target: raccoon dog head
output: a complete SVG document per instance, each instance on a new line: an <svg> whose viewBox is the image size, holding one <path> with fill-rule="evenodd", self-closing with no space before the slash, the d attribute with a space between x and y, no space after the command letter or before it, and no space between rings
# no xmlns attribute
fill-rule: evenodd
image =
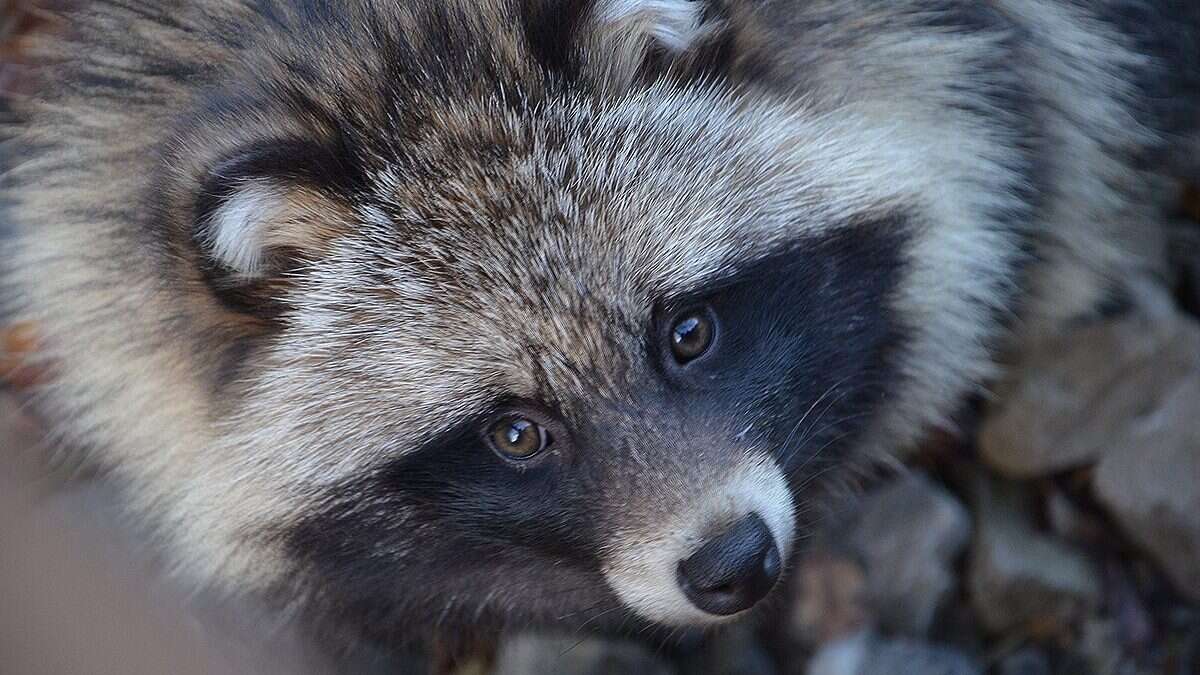
<svg viewBox="0 0 1200 675"><path fill-rule="evenodd" d="M356 2L256 3L250 29L224 27L198 38L191 27L163 27L162 49L218 42L237 57L168 75L189 83L151 189L148 230L163 243L157 289L172 299L160 322L193 336L203 395L194 437L160 439L178 450L167 461L128 453L124 474L145 485L184 552L209 574L300 595L339 621L387 638L417 624L441 625L638 619L664 625L712 624L743 613L768 595L795 547L814 478L875 438L910 433L912 410L940 409L971 373L929 377L912 363L973 358L1001 258L970 254L1005 239L965 215L983 210L953 189L924 193L940 149L896 134L866 103L829 113L784 92L752 26L717 4L668 0ZM962 228L938 225L950 213Z"/></svg>

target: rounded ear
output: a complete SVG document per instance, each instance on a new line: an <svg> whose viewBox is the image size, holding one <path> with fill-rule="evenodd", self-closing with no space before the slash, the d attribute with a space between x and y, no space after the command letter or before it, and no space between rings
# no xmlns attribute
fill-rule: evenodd
<svg viewBox="0 0 1200 675"><path fill-rule="evenodd" d="M626 85L646 76L670 70L681 76L690 77L727 68L740 50L749 46L736 39L742 32L743 24L751 25L755 10L742 4L732 7L718 0L594 0L589 16L588 32L578 44L583 69L599 79L620 85Z"/></svg>
<svg viewBox="0 0 1200 675"><path fill-rule="evenodd" d="M648 59L652 57L682 53L704 37L715 22L709 21L713 0L523 0L523 18L528 41L536 59L546 68L575 75L582 73L600 80L628 83L635 79Z"/></svg>
<svg viewBox="0 0 1200 675"><path fill-rule="evenodd" d="M707 0L595 0L591 13L591 34L581 45L584 66L603 80L625 84L637 78L648 62L663 56L669 57L687 51L702 34Z"/></svg>
<svg viewBox="0 0 1200 675"><path fill-rule="evenodd" d="M197 222L196 239L214 263L239 276L249 279L261 278L272 272L272 262L282 252L317 252L332 234L329 221L339 217L326 198L311 190L274 179L255 178L244 180L223 196L203 218Z"/></svg>
<svg viewBox="0 0 1200 675"><path fill-rule="evenodd" d="M193 239L208 259L210 266L231 277L231 283L254 281L278 273L284 260L316 255L350 222L347 208L333 195L335 187L346 180L346 174L337 173L338 160L314 144L303 140L259 144L245 148L215 165L203 183L195 203Z"/></svg>
<svg viewBox="0 0 1200 675"><path fill-rule="evenodd" d="M593 13L603 41L618 40L624 47L637 52L639 60L647 49L657 47L673 52L685 51L701 31L707 2L698 0L597 0Z"/></svg>

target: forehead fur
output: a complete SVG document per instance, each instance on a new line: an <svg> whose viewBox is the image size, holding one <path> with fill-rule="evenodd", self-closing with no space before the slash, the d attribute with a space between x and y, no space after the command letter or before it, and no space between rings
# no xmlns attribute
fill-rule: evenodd
<svg viewBox="0 0 1200 675"><path fill-rule="evenodd" d="M409 155L369 175L369 190L357 196L359 223L300 275L292 304L299 308L280 340L268 383L260 392L275 417L281 411L307 427L336 399L344 397L346 407L369 392L380 418L352 422L375 441L391 429L409 439L432 434L496 398L580 394L620 397L624 364L637 363L653 307L790 244L806 232L828 232L866 220L903 195L851 180L819 183L826 171L853 177L852 167L884 165L885 159L836 142L853 120L806 116L787 108L746 110L737 98L709 90L685 93L653 87L615 107L567 97L525 110L449 108L443 127L473 136L484 119L490 146L441 135L409 148ZM339 443L312 442L315 447L343 448L356 429L306 429L305 438L338 433ZM325 386L329 371L353 383L330 392ZM369 452L394 455L398 448L376 444ZM722 148L722 163L711 162L706 149ZM434 177L422 161L443 158Z"/></svg>
<svg viewBox="0 0 1200 675"><path fill-rule="evenodd" d="M723 83L665 77L597 86L566 61L551 63L571 86L562 86L530 57L527 27L514 26L514 42L502 38L507 23L483 37L471 34L454 46L471 64L438 72L437 84L422 87L412 72L358 76L373 86L322 90L337 83L274 81L271 102L295 116L296 103L276 91L294 88L313 98L300 108L327 127L325 133L348 158L356 180L333 191L358 214L351 228L295 277L288 304L297 308L283 333L260 352L248 373L251 403L238 412L256 442L269 435L305 445L293 474L334 478L420 446L420 442L505 397L619 396L628 389L625 368L638 362L655 303L681 294L810 234L862 224L921 202L927 178L943 172L928 152L915 152L868 108L844 107L835 114L820 113L806 103ZM496 45L508 45L517 57L508 59Z"/></svg>
<svg viewBox="0 0 1200 675"><path fill-rule="evenodd" d="M635 362L654 305L779 248L806 233L870 219L918 191L888 152L885 133L848 110L834 116L729 83L634 77L650 41L670 38L681 49L684 24L702 25L696 3L628 2L556 4L488 2L403 6L391 26L369 12L372 48L365 59L347 61L339 40L364 40L353 16L338 11L318 24L330 33L319 60L306 53L305 70L281 69L294 42L274 48L270 62L250 69L251 84L235 78L237 95L215 94L181 144L197 172L210 164L221 139L237 138L230 146L305 133L332 149L321 156L339 157L337 174L320 179L334 201L350 206L357 217L294 277L287 304L296 308L285 330L250 371L256 403L242 412L253 420L261 409L282 437L301 438L318 453L362 447L359 462L398 451L378 439L393 432L411 440L432 434L502 396L538 397L552 391L617 395L623 390L620 364ZM595 66L586 53L613 54L603 40L617 40L640 60L623 77ZM565 35L543 36L541 11L562 19L580 13ZM345 427L314 428L327 414L331 407L355 412ZM230 115L251 123L231 128L222 121ZM257 419L248 425L258 437L264 433ZM326 389L332 375L345 385ZM359 404L368 391L374 406Z"/></svg>

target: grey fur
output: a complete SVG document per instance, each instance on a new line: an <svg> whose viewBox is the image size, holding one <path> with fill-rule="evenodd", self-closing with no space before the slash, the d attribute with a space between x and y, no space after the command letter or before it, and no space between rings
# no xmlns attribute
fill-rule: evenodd
<svg viewBox="0 0 1200 675"><path fill-rule="evenodd" d="M902 273L883 302L903 333L884 403L872 406L852 453L878 458L914 442L996 372L993 357L1007 335L1023 339L1087 312L1116 284L1158 264L1166 142L1195 137L1189 110L1158 111L1149 92L1198 60L1185 39L1167 45L1167 31L1200 32L1198 11L1168 2L841 0L689 3L682 0L596 0L602 4L529 0L352 0L345 2L99 0L66 15L71 32L39 42L40 83L35 95L12 102L21 120L10 143L0 203L11 226L0 284L11 317L40 326L57 377L38 399L63 438L126 485L132 509L155 522L185 574L239 591L273 590L303 567L281 533L334 501L327 489L356 481L499 398L585 400L617 410L638 408L642 334L656 304L795 244L848 230L894 228ZM630 567L635 548L660 539L661 523L699 509L727 477L761 465L772 449L749 441L736 452L636 449L613 460L618 478L642 461L643 474L595 495L599 517L618 533L596 557ZM264 184L193 222L215 164L248 144L283 137L357 148L357 174ZM551 611L524 612L518 586L445 603L547 621ZM654 606L637 610L655 622L702 621ZM1135 5L1162 20L1133 29L1121 21ZM735 412L752 439L760 422L748 402ZM391 529L420 531L415 515L399 512ZM679 421L657 419L641 432L646 439ZM1195 105L1198 92L1177 91L1178 103ZM774 523L791 528L791 502ZM316 163L337 175L336 156ZM312 585L290 593L321 595Z"/></svg>

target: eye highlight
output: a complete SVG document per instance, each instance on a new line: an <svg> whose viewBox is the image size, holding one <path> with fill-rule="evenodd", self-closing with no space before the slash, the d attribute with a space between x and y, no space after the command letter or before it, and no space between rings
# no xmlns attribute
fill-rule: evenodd
<svg viewBox="0 0 1200 675"><path fill-rule="evenodd" d="M517 460L525 460L537 455L549 446L552 439L544 427L527 418L516 416L502 418L492 426L487 435L488 440L494 451L506 458Z"/></svg>
<svg viewBox="0 0 1200 675"><path fill-rule="evenodd" d="M706 309L697 309L685 313L676 319L671 328L669 337L671 350L676 361L681 364L685 364L700 357L708 351L712 344L716 333L715 323L710 311Z"/></svg>

